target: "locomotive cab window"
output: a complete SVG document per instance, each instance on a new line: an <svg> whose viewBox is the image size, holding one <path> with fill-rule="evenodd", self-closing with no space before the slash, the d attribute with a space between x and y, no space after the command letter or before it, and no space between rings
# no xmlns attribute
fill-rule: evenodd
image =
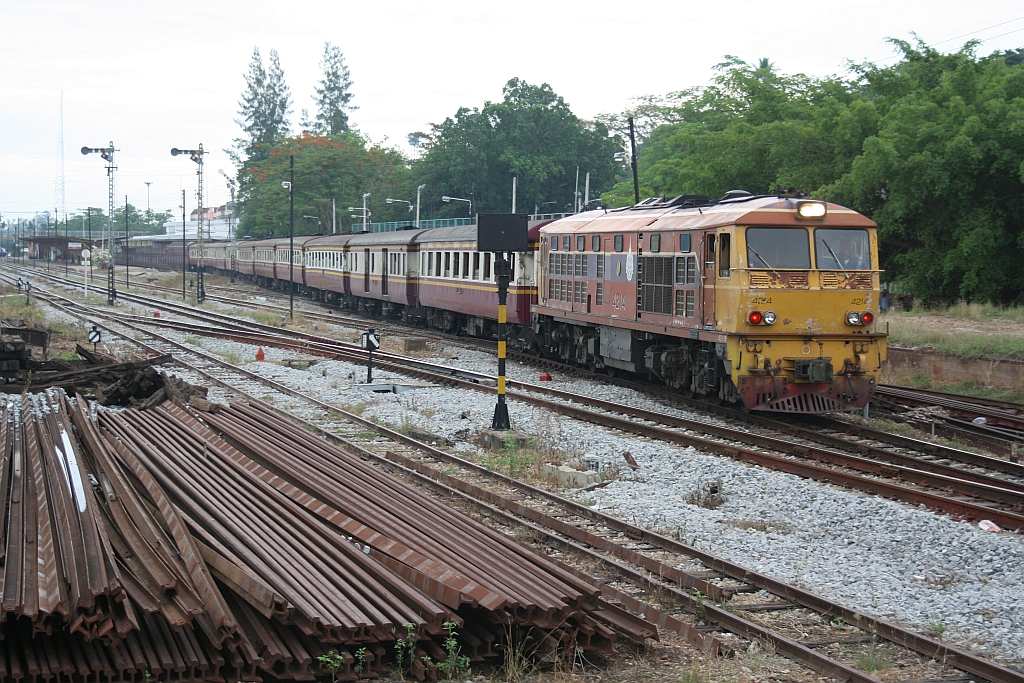
<svg viewBox="0 0 1024 683"><path fill-rule="evenodd" d="M814 230L816 266L821 270L871 270L870 244L868 232L862 229L834 229L820 228Z"/></svg>
<svg viewBox="0 0 1024 683"><path fill-rule="evenodd" d="M803 228L782 228L752 227L745 230L747 260L750 268L777 269L810 269L809 244L807 230Z"/></svg>
<svg viewBox="0 0 1024 683"><path fill-rule="evenodd" d="M614 236L614 252L623 252L623 235L619 234Z"/></svg>
<svg viewBox="0 0 1024 683"><path fill-rule="evenodd" d="M708 234L706 238L706 247L705 268L713 270L715 266L716 235L712 234Z"/></svg>

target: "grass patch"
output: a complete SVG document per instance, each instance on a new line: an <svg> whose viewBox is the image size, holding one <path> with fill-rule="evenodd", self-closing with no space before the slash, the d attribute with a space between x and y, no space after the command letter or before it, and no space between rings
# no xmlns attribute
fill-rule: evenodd
<svg viewBox="0 0 1024 683"><path fill-rule="evenodd" d="M960 301L949 306L927 311L934 314L957 319L978 320L985 320L998 319L1011 321L1024 324L1024 307L1013 306L1009 307L1002 307L989 303L971 303Z"/></svg>
<svg viewBox="0 0 1024 683"><path fill-rule="evenodd" d="M33 304L26 305L24 295L10 295L8 296L0 297L0 318L8 320L16 324L23 321L30 327L42 327L45 323L45 316L41 309L36 308Z"/></svg>
<svg viewBox="0 0 1024 683"><path fill-rule="evenodd" d="M484 466L491 470L496 470L513 478L520 478L532 467L536 464L538 459L535 451L536 439L531 439L525 448L520 448L514 439L506 439L501 451L497 453L487 453L482 459Z"/></svg>
<svg viewBox="0 0 1024 683"><path fill-rule="evenodd" d="M983 381L973 380L962 382L949 382L937 381L923 373L904 370L894 372L887 370L883 379L885 383L894 384L919 389L939 391L996 400L1024 403L1024 392L1010 388L986 385Z"/></svg>
<svg viewBox="0 0 1024 683"><path fill-rule="evenodd" d="M892 667L892 661L884 651L878 644L873 637L868 648L861 648L857 654L855 664L856 668L867 673L872 673L878 671L885 671Z"/></svg>
<svg viewBox="0 0 1024 683"><path fill-rule="evenodd" d="M189 344L195 346L201 345L197 337L191 336L187 336L184 341L184 343Z"/></svg>
<svg viewBox="0 0 1024 683"><path fill-rule="evenodd" d="M969 332L933 328L911 314L891 314L886 317L889 325L889 342L901 346L933 349L937 353L952 354L966 359L983 358L1024 360L1024 335L1011 332L985 332L981 331Z"/></svg>

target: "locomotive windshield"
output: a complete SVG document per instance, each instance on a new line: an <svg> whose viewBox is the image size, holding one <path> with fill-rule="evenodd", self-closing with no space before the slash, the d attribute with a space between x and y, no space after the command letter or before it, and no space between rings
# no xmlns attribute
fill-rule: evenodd
<svg viewBox="0 0 1024 683"><path fill-rule="evenodd" d="M810 254L807 230L803 228L774 228L759 227L746 229L747 260L751 268L784 269L810 269Z"/></svg>
<svg viewBox="0 0 1024 683"><path fill-rule="evenodd" d="M861 229L830 229L820 228L815 230L815 247L817 268L823 270L867 270L871 269L870 246L868 231Z"/></svg>

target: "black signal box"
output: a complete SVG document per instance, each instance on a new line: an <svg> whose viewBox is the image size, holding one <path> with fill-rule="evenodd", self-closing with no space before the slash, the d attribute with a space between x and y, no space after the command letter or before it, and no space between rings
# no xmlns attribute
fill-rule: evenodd
<svg viewBox="0 0 1024 683"><path fill-rule="evenodd" d="M526 252L528 248L528 226L526 214L478 214L477 252Z"/></svg>

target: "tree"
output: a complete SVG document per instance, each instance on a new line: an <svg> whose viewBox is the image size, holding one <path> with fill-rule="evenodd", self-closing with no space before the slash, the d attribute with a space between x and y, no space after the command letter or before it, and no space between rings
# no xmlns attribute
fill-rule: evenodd
<svg viewBox="0 0 1024 683"><path fill-rule="evenodd" d="M317 111L312 130L320 135L333 135L350 131L348 113L358 108L350 104L353 95L350 91L352 84L350 73L340 49L329 42L325 42L324 53L320 63L323 74L315 89L317 95L313 98L317 106Z"/></svg>
<svg viewBox="0 0 1024 683"><path fill-rule="evenodd" d="M574 115L565 101L546 84L535 86L513 77L503 88L503 101L485 102L482 108L463 108L427 133L415 133L409 137L425 152L413 165L413 185L426 182L431 195L450 195L473 199L476 212L507 212L511 204L512 177L518 177L517 210L528 212L545 206L552 211L572 210L576 168L580 169L581 193L585 174L590 172L593 195L611 186L615 176L614 152L621 148L621 140L610 137L605 124L584 122ZM461 205L441 211L456 216L466 209Z"/></svg>
<svg viewBox="0 0 1024 683"><path fill-rule="evenodd" d="M246 86L239 104L239 118L234 121L242 128L243 136L234 140L234 149L226 150L236 166L241 166L248 160L260 160L265 159L269 149L289 131L288 117L291 112L291 99L290 90L285 82L278 54L273 48L269 54L269 68L265 68L259 49L254 49L248 73L245 77Z"/></svg>
<svg viewBox="0 0 1024 683"><path fill-rule="evenodd" d="M961 299L1008 304L1024 302L1024 185L1024 66L999 53L978 60L974 53L978 43L970 42L956 53L942 54L919 41L916 47L904 41L893 41L904 57L898 64L883 69L871 64L854 66L865 96L870 97L880 114L876 134L867 137L850 170L823 192L867 214L879 223L887 278L904 281L921 299L934 302Z"/></svg>
<svg viewBox="0 0 1024 683"><path fill-rule="evenodd" d="M289 232L289 191L281 186L281 181L289 179L289 156L295 156L295 235L303 235L331 231L332 200L336 201L339 232L348 232L352 223L347 206L361 206L363 192L371 192L370 210L375 214L384 213L384 198L399 195L407 184L408 166L405 159L396 150L368 144L362 136L349 132L328 137L306 133L282 140L270 150L266 159L248 164L240 172L241 186L237 200L242 208L242 215L237 234L256 237L287 236ZM302 218L316 215L318 221Z"/></svg>

